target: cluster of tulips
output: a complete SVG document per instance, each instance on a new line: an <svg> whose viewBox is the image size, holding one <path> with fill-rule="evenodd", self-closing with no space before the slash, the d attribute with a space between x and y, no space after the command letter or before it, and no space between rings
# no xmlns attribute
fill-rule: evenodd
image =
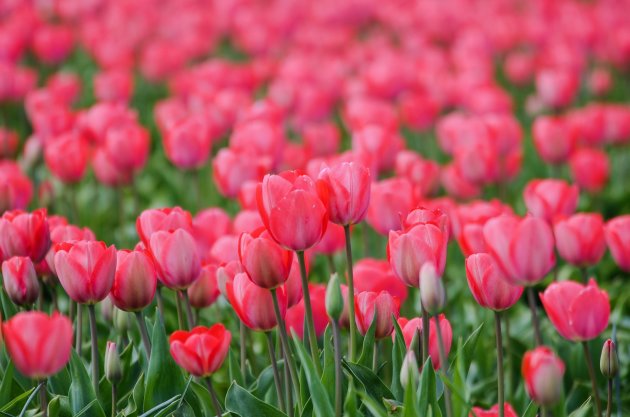
<svg viewBox="0 0 630 417"><path fill-rule="evenodd" d="M369 417L567 417L623 415L629 411L630 339L625 276L630 269L630 194L625 179L630 173L630 105L626 104L630 61L630 1L449 1L155 0L13 0L0 3L0 236L0 415L15 416L113 416ZM593 362L601 348L599 373Z"/></svg>

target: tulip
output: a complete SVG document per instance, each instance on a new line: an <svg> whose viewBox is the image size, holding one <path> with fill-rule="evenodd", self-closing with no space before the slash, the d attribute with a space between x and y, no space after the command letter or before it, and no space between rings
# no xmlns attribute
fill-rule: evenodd
<svg viewBox="0 0 630 417"><path fill-rule="evenodd" d="M274 170L279 166L286 143L286 139L283 126L278 122L274 120L267 120L261 117L257 120L251 120L240 123L235 127L229 140L229 148L238 153L250 153L265 158L270 162L269 169Z"/></svg>
<svg viewBox="0 0 630 417"><path fill-rule="evenodd" d="M604 188L610 177L610 164L608 156L603 150L585 148L577 151L571 156L569 163L571 171L571 175L577 185L582 189L592 193L598 193Z"/></svg>
<svg viewBox="0 0 630 417"><path fill-rule="evenodd" d="M33 195L33 186L29 177L25 175L19 165L13 161L7 160L0 160L0 212L4 212L10 210L19 209L24 210L28 205Z"/></svg>
<svg viewBox="0 0 630 417"><path fill-rule="evenodd" d="M561 257L569 263L581 267L596 265L602 258L606 250L606 243L604 229L604 224L601 215L596 213L579 213L570 217L562 219L556 222L554 226L554 231L557 249Z"/></svg>
<svg viewBox="0 0 630 417"><path fill-rule="evenodd" d="M344 162L331 168L327 167L322 170L319 174L319 179L327 189L327 207L331 222L345 226L360 223L366 215L370 199L371 180L369 171L366 167L355 162Z"/></svg>
<svg viewBox="0 0 630 417"><path fill-rule="evenodd" d="M169 338L170 352L176 363L192 375L199 377L207 377L215 373L222 365L229 351L229 347L231 340L231 333L221 324L216 324L210 327L199 326L190 331L184 331L180 330L173 333Z"/></svg>
<svg viewBox="0 0 630 417"><path fill-rule="evenodd" d="M119 187L130 184L132 180L132 172L118 168L103 149L104 148L98 148L95 152L92 161L92 167L97 180L104 185L112 187Z"/></svg>
<svg viewBox="0 0 630 417"><path fill-rule="evenodd" d="M111 292L111 297L115 305L119 308L126 311L138 311L143 309L152 303L156 291L157 281L156 270L152 259L146 252L138 250L131 251L127 250L121 250L117 252L117 258L116 269L113 286Z"/></svg>
<svg viewBox="0 0 630 417"><path fill-rule="evenodd" d="M269 290L259 287L250 280L246 274L241 272L236 274L232 282L227 281L225 284L227 298L240 320L248 327L254 330L263 331L269 331L276 327L278 323L274 311L272 296ZM287 301L283 290L276 290L281 317L285 316L287 309Z"/></svg>
<svg viewBox="0 0 630 417"><path fill-rule="evenodd" d="M398 319L398 323L402 331L403 337L408 350L412 341L417 332L422 333L423 327L422 318L407 319L402 317ZM440 357L438 336L435 320L431 320L429 326L429 343L428 356L430 356L434 369L441 369L442 363ZM450 351L452 343L452 328L448 320L442 313L436 317L440 324L440 329L443 339L446 357Z"/></svg>
<svg viewBox="0 0 630 417"><path fill-rule="evenodd" d="M564 118L555 116L539 116L534 122L532 129L533 140L537 151L542 159L549 164L560 164L567 161L577 145L580 133L576 126Z"/></svg>
<svg viewBox="0 0 630 417"><path fill-rule="evenodd" d="M87 169L89 158L89 147L85 138L74 132L68 132L57 137L48 144L46 146L44 154L46 165L55 177L64 182L70 184L79 182L83 177Z"/></svg>
<svg viewBox="0 0 630 417"><path fill-rule="evenodd" d="M376 340L390 336L394 328L392 316L398 319L400 304L398 298L393 296L385 290L378 293L374 292L363 292L358 294L355 298L355 316L358 329L361 334L365 336L373 322L376 321L375 334Z"/></svg>
<svg viewBox="0 0 630 417"><path fill-rule="evenodd" d="M605 237L613 258L619 267L625 271L630 271L630 215L623 215L610 220L605 227Z"/></svg>
<svg viewBox="0 0 630 417"><path fill-rule="evenodd" d="M191 232L193 222L190 213L178 207L172 207L174 208L152 209L144 210L138 217L136 223L136 229L139 236L146 247L150 247L150 239L153 232L162 231L172 232L180 228Z"/></svg>
<svg viewBox="0 0 630 417"><path fill-rule="evenodd" d="M47 64L59 64L71 53L74 42L74 32L69 26L55 25L42 25L34 32L32 41L33 50L38 59Z"/></svg>
<svg viewBox="0 0 630 417"><path fill-rule="evenodd" d="M528 212L535 216L543 219L552 224L556 218L563 215L568 216L574 213L578 203L579 193L577 186L572 186L562 180L548 179L543 180L533 180L528 183L523 193Z"/></svg>
<svg viewBox="0 0 630 417"><path fill-rule="evenodd" d="M496 404L487 410L485 410L479 407L473 407L472 410L473 410L469 415L469 417L500 417L499 410L499 406L500 405ZM518 417L518 415L511 405L512 404L506 403L504 405L504 414L501 414L505 417Z"/></svg>
<svg viewBox="0 0 630 417"><path fill-rule="evenodd" d="M74 241L92 241L96 240L94 233L88 228L80 228L74 225L66 224L68 222L62 218L63 224L54 225L55 216L49 216L48 220L50 229L50 238L53 244L46 254L45 260L49 269L56 274L54 265L55 245L59 243Z"/></svg>
<svg viewBox="0 0 630 417"><path fill-rule="evenodd" d="M425 160L418 154L412 151L400 151L396 157L395 172L397 177L403 177L408 179L414 187L414 194L418 197L427 197L436 193L439 187L440 181L440 165L436 162L432 160Z"/></svg>
<svg viewBox="0 0 630 417"><path fill-rule="evenodd" d="M133 79L133 75L130 71L115 69L105 71L95 74L93 78L93 88L95 97L98 101L119 102L125 103L129 101L133 92L134 83Z"/></svg>
<svg viewBox="0 0 630 417"><path fill-rule="evenodd" d="M561 359L557 357L549 347L541 346L533 350L526 352L522 364L522 372L528 394L533 401L543 406L550 406L558 402L562 396L563 378L565 370L565 366Z"/></svg>
<svg viewBox="0 0 630 417"><path fill-rule="evenodd" d="M116 343L108 341L106 345L105 360L105 376L107 380L115 386L121 379L123 375L123 371L120 359L120 355L118 354L117 349Z"/></svg>
<svg viewBox="0 0 630 417"><path fill-rule="evenodd" d="M460 199L469 199L477 197L481 194L482 190L481 186L470 181L463 176L462 173L454 163L450 163L442 168L441 177L441 183L449 196Z"/></svg>
<svg viewBox="0 0 630 417"><path fill-rule="evenodd" d="M151 234L149 247L154 258L160 282L170 289L177 290L183 290L189 287L199 276L201 269L201 264L197 251L195 242L191 234L183 229L178 229L172 232L160 231Z"/></svg>
<svg viewBox="0 0 630 417"><path fill-rule="evenodd" d="M573 69L557 68L546 68L539 71L536 75L536 88L537 94L542 101L547 107L556 108L560 108L568 106L574 100L580 84L579 76Z"/></svg>
<svg viewBox="0 0 630 417"><path fill-rule="evenodd" d="M209 259L220 263L227 263L238 259L238 252L239 236L229 234L219 237L212 246L209 256Z"/></svg>
<svg viewBox="0 0 630 417"><path fill-rule="evenodd" d="M327 314L331 320L331 321L338 322L344 310L344 299L339 281L338 274L334 273L331 277L326 288L325 305Z"/></svg>
<svg viewBox="0 0 630 417"><path fill-rule="evenodd" d="M380 234L385 235L394 230L399 230L401 227L401 218L405 218L409 212L413 209L415 202L412 185L406 178L394 178L383 180L372 185L370 202L367 214L367 223Z"/></svg>
<svg viewBox="0 0 630 417"><path fill-rule="evenodd" d="M401 136L398 134L396 129L391 129L381 123L368 124L353 130L352 139L352 148L358 155L364 155L366 160L370 162L371 174L376 176L380 172L393 168L397 154L404 149L404 142Z"/></svg>
<svg viewBox="0 0 630 417"><path fill-rule="evenodd" d="M444 308L445 298L446 298L444 286L440 277L437 275L434 264L430 263L425 263L422 267L420 273L420 292L422 308L427 311L431 315L435 315Z"/></svg>
<svg viewBox="0 0 630 417"><path fill-rule="evenodd" d="M520 299L524 287L513 285L506 280L501 269L492 256L485 253L480 253L469 256L466 260L466 274L469 287L473 296L479 305L483 307L498 311L506 310L515 304Z"/></svg>
<svg viewBox="0 0 630 417"><path fill-rule="evenodd" d="M263 229L260 229L252 234L244 233L240 236L238 250L239 258L244 270L255 284L263 288L271 289L282 285L288 278L292 263L293 253L283 248L274 241L270 236L268 232Z"/></svg>
<svg viewBox="0 0 630 417"><path fill-rule="evenodd" d="M334 263L331 256L345 248L345 233L344 226L329 222L325 232L318 244L313 247L313 253L328 255L329 262L333 264L331 267L334 271Z"/></svg>
<svg viewBox="0 0 630 417"><path fill-rule="evenodd" d="M45 256L51 244L49 228L47 220L47 213L45 209L38 209L30 213L28 213L17 210L4 213L0 219L0 255L3 259L7 259L13 256L27 256L35 263L40 262Z"/></svg>
<svg viewBox="0 0 630 417"><path fill-rule="evenodd" d="M30 258L26 257L18 257L16 256L2 262L2 272L4 287L10 299L16 304L20 306L25 306L33 304L39 296L40 290L39 284L34 266Z"/></svg>
<svg viewBox="0 0 630 417"><path fill-rule="evenodd" d="M215 264L204 264L201 269L201 273L199 277L187 290L191 305L195 308L199 309L207 307L213 304L220 295L217 278L217 272L218 266Z"/></svg>
<svg viewBox="0 0 630 417"><path fill-rule="evenodd" d="M42 380L59 372L69 362L72 345L72 323L68 318L58 313L54 313L50 316L40 312L23 312L16 315L2 325L2 332L8 353L16 367L26 377L38 380Z"/></svg>
<svg viewBox="0 0 630 417"><path fill-rule="evenodd" d="M195 169L204 165L208 158L211 150L212 142L212 135L211 128L207 122L201 117L189 116L178 122L167 131L163 139L163 142L166 155L170 162L180 169Z"/></svg>
<svg viewBox="0 0 630 417"><path fill-rule="evenodd" d="M131 172L140 171L145 164L150 150L150 136L148 131L143 127L136 123L124 123L126 124L109 127L105 135L104 150L109 159L119 170Z"/></svg>
<svg viewBox="0 0 630 417"><path fill-rule="evenodd" d="M407 286L396 277L389 262L385 260L380 260L369 258L363 258L356 263L353 267L355 288L356 292L359 293L366 291L376 292L387 291L391 294L399 299L402 305L407 298L408 293Z"/></svg>
<svg viewBox="0 0 630 417"><path fill-rule="evenodd" d="M195 239L198 248L198 252L202 262L206 262L210 261L210 252L213 246L219 238L232 232L232 222L229 215L222 208L210 208L199 211L192 220L192 234Z"/></svg>
<svg viewBox="0 0 630 417"><path fill-rule="evenodd" d="M213 170L213 177L216 183L218 191L225 197L233 198L237 196L241 190L243 184L249 181L260 181L270 169L271 161L256 154L245 152L238 153L228 148L223 148L217 154L212 162Z"/></svg>
<svg viewBox="0 0 630 417"><path fill-rule="evenodd" d="M609 380L614 378L619 370L619 366L618 357L615 344L611 339L607 339L604 344L601 354L600 361L600 369L603 375ZM609 411L607 415L611 415ZM611 400L609 396L609 402Z"/></svg>
<svg viewBox="0 0 630 417"><path fill-rule="evenodd" d="M309 292L313 313L315 334L318 338L322 336L329 322L328 315L326 311L326 286L319 284L309 284ZM290 335L293 330L299 338L303 340L304 334L304 329L305 307L304 298L299 303L287 309L285 320L287 330Z"/></svg>

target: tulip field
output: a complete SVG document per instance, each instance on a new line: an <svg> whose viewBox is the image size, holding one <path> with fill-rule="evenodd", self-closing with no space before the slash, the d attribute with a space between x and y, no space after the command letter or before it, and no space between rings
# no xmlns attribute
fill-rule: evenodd
<svg viewBox="0 0 630 417"><path fill-rule="evenodd" d="M0 0L0 417L155 417L159 416L326 417L630 417L630 0Z"/></svg>

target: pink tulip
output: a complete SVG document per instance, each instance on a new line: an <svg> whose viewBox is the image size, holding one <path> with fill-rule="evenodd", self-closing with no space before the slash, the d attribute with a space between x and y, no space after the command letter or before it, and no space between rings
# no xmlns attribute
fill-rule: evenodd
<svg viewBox="0 0 630 417"><path fill-rule="evenodd" d="M92 166L97 180L102 184L112 187L118 187L130 184L133 178L131 171L123 170L117 167L107 154L102 148L98 148L95 152L92 161Z"/></svg>
<svg viewBox="0 0 630 417"><path fill-rule="evenodd" d="M33 50L38 58L43 62L49 64L57 64L65 60L72 50L74 39L73 31L70 27L64 26L42 25L33 33Z"/></svg>
<svg viewBox="0 0 630 417"><path fill-rule="evenodd" d="M309 294L312 306L315 331L317 337L321 337L329 323L329 318L326 312L325 302L326 286L319 284L309 284ZM287 309L285 320L288 334L294 331L299 338L303 340L304 334L304 329L305 307L303 299L300 302Z"/></svg>
<svg viewBox="0 0 630 417"><path fill-rule="evenodd" d="M505 278L500 268L492 257L485 253L480 253L469 256L466 260L466 273L468 284L474 298L480 306L497 311L501 311L509 308L515 304L520 298L523 291L523 287L512 285Z"/></svg>
<svg viewBox="0 0 630 417"><path fill-rule="evenodd" d="M138 217L136 221L136 229L140 238L147 248L149 246L150 238L153 233L159 231L164 231L171 232L181 228L188 231L192 231L192 218L190 213L178 207L173 208L151 209L144 210Z"/></svg>
<svg viewBox="0 0 630 417"><path fill-rule="evenodd" d="M202 267L200 276L187 290L191 305L195 308L199 309L207 307L213 304L219 296L220 294L217 275L218 266L214 264L205 264Z"/></svg>
<svg viewBox="0 0 630 417"><path fill-rule="evenodd" d="M40 289L34 265L30 258L15 256L2 262L2 272L4 287L11 301L20 306L25 306L32 305L37 299L40 293Z"/></svg>
<svg viewBox="0 0 630 417"><path fill-rule="evenodd" d="M533 350L525 353L522 364L522 373L527 391L529 395L535 402L544 406L549 406L558 402L562 395L563 378L565 370L565 366L561 359L557 357L549 347L541 346Z"/></svg>
<svg viewBox="0 0 630 417"><path fill-rule="evenodd" d="M533 140L537 151L544 161L551 164L560 164L566 162L577 145L580 133L576 126L564 118L556 116L540 116L534 122L532 129Z"/></svg>
<svg viewBox="0 0 630 417"><path fill-rule="evenodd" d="M345 235L344 226L330 222L329 223L323 236L319 243L313 247L312 251L319 254L332 255L343 250L345 246Z"/></svg>
<svg viewBox="0 0 630 417"><path fill-rule="evenodd" d="M226 197L233 198L238 195L244 183L248 181L260 181L270 169L270 160L255 154L246 152L242 152L238 153L228 148L223 148L218 153L212 162L213 168L213 175L219 192Z"/></svg>
<svg viewBox="0 0 630 417"><path fill-rule="evenodd" d="M454 163L452 163L442 167L441 180L442 185L450 197L461 199L469 199L474 198L480 195L482 190L480 186L470 181L464 177L462 173Z"/></svg>
<svg viewBox="0 0 630 417"><path fill-rule="evenodd" d="M150 136L148 131L143 127L136 123L124 123L124 124L113 126L108 129L105 135L104 149L111 162L119 169L123 171L135 172L141 170L144 166L149 155L150 147Z"/></svg>
<svg viewBox="0 0 630 417"><path fill-rule="evenodd" d="M288 278L292 263L293 252L284 249L273 240L265 229L260 229L252 234L244 233L240 236L238 252L240 261L249 278L257 285L263 288L271 289L283 284Z"/></svg>
<svg viewBox="0 0 630 417"><path fill-rule="evenodd" d="M371 196L367 214L367 223L380 234L385 235L394 230L400 230L402 221L415 205L415 199L413 195L413 186L406 178L393 178L377 182L372 185Z"/></svg>
<svg viewBox="0 0 630 417"><path fill-rule="evenodd" d="M3 260L15 256L25 256L29 257L36 263L42 260L50 247L51 243L46 209L37 209L31 213L27 213L20 210L9 211L4 213L0 219L0 256Z"/></svg>
<svg viewBox="0 0 630 417"><path fill-rule="evenodd" d="M546 106L552 108L562 108L568 106L573 102L579 87L579 76L573 71L568 69L552 68L540 70L536 75L536 90L539 97Z"/></svg>
<svg viewBox="0 0 630 417"><path fill-rule="evenodd" d="M229 148L238 153L249 153L263 157L270 161L270 169L272 170L278 167L282 158L283 151L286 145L286 139L282 127L279 123L262 118L258 120L251 120L236 126L229 140Z"/></svg>
<svg viewBox="0 0 630 417"><path fill-rule="evenodd" d="M218 239L225 235L231 233L232 229L231 219L227 213L222 208L209 208L198 212L194 217L192 221L192 234L195 239L197 246L199 255L202 261L208 261L210 256L210 252Z"/></svg>
<svg viewBox="0 0 630 417"><path fill-rule="evenodd" d="M117 255L116 269L113 286L110 295L114 304L122 310L129 311L139 311L150 305L153 300L155 294L157 283L157 279L156 270L152 259L149 254L144 251L136 250L132 251L126 250L118 250Z"/></svg>
<svg viewBox="0 0 630 417"><path fill-rule="evenodd" d="M209 328L201 326L196 327L189 332L180 330L173 333L169 338L170 352L175 362L192 375L202 378L212 375L220 368L228 354L231 340L231 333L225 329L223 325L219 323L214 325Z"/></svg>
<svg viewBox="0 0 630 417"><path fill-rule="evenodd" d="M485 410L479 407L473 407L472 411L469 415L469 417L499 417L499 408L498 404L496 404L487 410ZM504 403L504 412L503 417L518 417L517 413L509 403Z"/></svg>
<svg viewBox="0 0 630 417"><path fill-rule="evenodd" d="M364 166L354 162L345 162L330 168L326 167L319 174L319 178L326 187L328 191L327 207L331 222L344 226L358 223L362 221L366 214L370 198L371 179L369 170Z"/></svg>
<svg viewBox="0 0 630 417"><path fill-rule="evenodd" d="M551 223L559 216L567 216L574 213L578 203L579 195L579 191L576 185L570 185L564 181L553 179L545 179L543 180L533 180L528 183L523 192L524 199L529 213L535 216L543 219Z"/></svg>
<svg viewBox="0 0 630 417"><path fill-rule="evenodd" d="M77 183L82 179L87 169L89 158L89 147L84 137L74 132L69 132L54 138L50 143L46 145L44 155L47 166L55 177L66 183Z"/></svg>
<svg viewBox="0 0 630 417"><path fill-rule="evenodd" d="M414 336L418 330L422 334L423 328L422 319L418 317L410 320L406 318L402 317L398 319L398 323L402 331L403 336L407 349L409 349ZM429 327L429 353L434 369L440 369L442 365L440 360L438 339L435 320L431 319ZM444 314L440 314L438 318L444 344L445 353L448 357L452 344L452 328L450 323Z"/></svg>
<svg viewBox="0 0 630 417"><path fill-rule="evenodd" d="M604 151L597 149L584 148L575 152L571 157L569 163L571 171L571 175L577 185L582 189L592 193L596 193L601 192L608 182L610 175L610 164L608 156Z"/></svg>
<svg viewBox="0 0 630 417"><path fill-rule="evenodd" d="M366 334L373 321L376 320L375 339L381 339L391 335L394 328L393 317L397 319L399 315L400 303L399 298L392 296L388 291L382 291L378 293L374 292L363 292L356 295L355 300L355 312L357 328L362 335Z"/></svg>
<svg viewBox="0 0 630 417"><path fill-rule="evenodd" d="M201 270L201 263L197 251L196 245L194 240L190 233L183 229L178 229L173 232L159 231L152 234L150 239L149 248L153 256L158 274L158 278L162 284L171 289L176 290L182 290L187 288L199 277Z"/></svg>
<svg viewBox="0 0 630 417"><path fill-rule="evenodd" d="M395 172L397 177L403 177L408 179L414 187L414 194L418 197L426 197L435 194L439 187L440 183L440 167L438 163L432 160L424 159L418 154L410 150L406 150L398 153L395 164Z"/></svg>
<svg viewBox="0 0 630 417"><path fill-rule="evenodd" d="M254 330L261 331L270 331L278 325L274 311L272 298L270 290L259 287L250 280L245 273L237 273L232 282L226 281L226 290L227 298L238 317L246 326ZM280 311L283 318L287 310L287 300L283 290L277 290Z"/></svg>
<svg viewBox="0 0 630 417"><path fill-rule="evenodd" d="M607 243L613 258L620 268L626 271L630 271L630 215L623 215L610 220L605 227L605 234Z"/></svg>
<svg viewBox="0 0 630 417"><path fill-rule="evenodd" d="M566 339L574 341L584 341L596 338L607 328L610 314L610 304L608 295L605 290L600 290L595 280L591 279L587 286L571 281L553 282L540 296L543 306L556 330Z"/></svg>
<svg viewBox="0 0 630 417"><path fill-rule="evenodd" d="M570 217L562 219L556 222L554 226L554 233L556 242L556 246L561 257L568 262L574 265L582 267L596 265L602 258L606 250L606 243L604 229L604 223L600 214L596 213L579 213Z"/></svg>
<svg viewBox="0 0 630 417"><path fill-rule="evenodd" d="M120 102L125 103L129 101L132 95L134 84L133 75L130 71L113 69L93 75L93 84L94 94L97 100L101 101Z"/></svg>
<svg viewBox="0 0 630 417"><path fill-rule="evenodd" d="M407 298L408 293L407 286L396 277L389 262L385 260L381 260L368 258L364 258L355 263L353 270L355 291L358 293L369 291L378 293L382 291L387 291L391 294L399 299L402 305Z"/></svg>
<svg viewBox="0 0 630 417"><path fill-rule="evenodd" d="M167 131L163 139L165 152L170 162L180 169L196 169L202 166L206 163L209 156L212 144L212 135L211 128L203 118L191 116L184 119L177 123Z"/></svg>
<svg viewBox="0 0 630 417"><path fill-rule="evenodd" d="M13 157L12 156L16 153L19 142L18 136L16 132L12 130L7 129L3 127L0 127L0 158L4 159Z"/></svg>
<svg viewBox="0 0 630 417"><path fill-rule="evenodd" d="M234 218L233 223L233 231L235 234L240 236L241 233L248 232L250 233L260 228L264 228L259 212L255 210L244 209L237 214Z"/></svg>
<svg viewBox="0 0 630 417"><path fill-rule="evenodd" d="M18 209L22 210L26 209L32 198L33 194L33 186L29 177L24 174L18 164L9 160L0 160L0 212Z"/></svg>

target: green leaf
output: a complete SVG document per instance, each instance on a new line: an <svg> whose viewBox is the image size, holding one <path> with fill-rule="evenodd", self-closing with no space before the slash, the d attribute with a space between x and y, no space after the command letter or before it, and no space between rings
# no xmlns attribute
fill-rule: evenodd
<svg viewBox="0 0 630 417"><path fill-rule="evenodd" d="M589 397L578 409L572 412L569 416L570 417L584 417L590 413L591 411L592 406L591 402L591 398Z"/></svg>
<svg viewBox="0 0 630 417"><path fill-rule="evenodd" d="M191 402L187 399L192 396L195 396L201 408L201 416L211 416L215 414L215 412L212 406L212 399L210 394L207 389L203 386L193 381L190 386L190 392L186 394L186 401Z"/></svg>
<svg viewBox="0 0 630 417"><path fill-rule="evenodd" d="M90 416L99 417L106 417L101 405L97 402L93 402L96 398L93 386L82 361L74 350L72 350L70 362L70 373L72 380L70 387L69 394L70 405L73 415L77 414L90 404L92 410Z"/></svg>
<svg viewBox="0 0 630 417"><path fill-rule="evenodd" d="M355 364L342 360L342 364L364 388L368 395L380 403L385 399L393 399L393 395L391 392L378 376L372 372L372 370L364 366L357 364Z"/></svg>
<svg viewBox="0 0 630 417"><path fill-rule="evenodd" d="M366 367L371 367L373 358L373 354L375 346L375 333L377 321L374 316L371 324L363 340L362 352L358 362L358 364L362 365ZM376 316L376 308L373 315Z"/></svg>
<svg viewBox="0 0 630 417"><path fill-rule="evenodd" d="M56 395L49 401L47 409L48 413L48 417L72 417L69 400L67 396Z"/></svg>
<svg viewBox="0 0 630 417"><path fill-rule="evenodd" d="M409 377L404 393L403 410L403 417L418 417L426 415L426 413L421 414L419 409L422 405L418 404L418 395L415 381L413 381L413 378Z"/></svg>
<svg viewBox="0 0 630 417"><path fill-rule="evenodd" d="M173 397L155 406L144 413L139 417L147 417L156 416L160 414L165 410L172 410L178 406L178 402L182 395L178 394Z"/></svg>
<svg viewBox="0 0 630 417"><path fill-rule="evenodd" d="M182 393L185 387L185 381L181 371L172 358L169 352L169 346L165 334L165 330L162 322L158 319L153 327L152 342L152 351L149 366L145 380L143 409L148 410L171 399L175 396Z"/></svg>
<svg viewBox="0 0 630 417"><path fill-rule="evenodd" d="M404 391L401 385L399 376L406 351L406 346L402 332L397 320L393 320L395 335L392 351L392 379L391 390L395 398L400 401L403 399Z"/></svg>
<svg viewBox="0 0 630 417"><path fill-rule="evenodd" d="M383 405L378 402L364 392L358 392L362 402L370 413L375 417L388 417L388 414L386 410Z"/></svg>
<svg viewBox="0 0 630 417"><path fill-rule="evenodd" d="M306 381L310 391L314 412L317 417L329 417L334 415L334 411L325 389L324 388L320 380L314 365L309 355L299 339L294 332L293 339L292 339L303 369L305 373Z"/></svg>
<svg viewBox="0 0 630 417"><path fill-rule="evenodd" d="M14 372L15 368L13 362L9 360L9 363L4 374L2 381L0 384L0 404L6 404L11 398L11 394L13 379Z"/></svg>
<svg viewBox="0 0 630 417"><path fill-rule="evenodd" d="M233 382L226 395L226 409L232 413L236 414L242 417L248 417L252 416L261 417L286 417L286 414L283 413L278 409L262 401L251 394L246 390L234 382Z"/></svg>
<svg viewBox="0 0 630 417"><path fill-rule="evenodd" d="M538 406L532 401L531 401L525 411L522 417L536 417L538 409Z"/></svg>
<svg viewBox="0 0 630 417"><path fill-rule="evenodd" d="M36 388L31 388L18 396L14 398L0 409L1 412L8 412L14 408L15 407L16 409L18 405L22 404L22 402L27 400L27 399L32 393L35 389Z"/></svg>
<svg viewBox="0 0 630 417"><path fill-rule="evenodd" d="M335 394L335 366L334 357L333 338L330 323L326 328L323 339L323 361L322 384L325 387L331 403L334 402Z"/></svg>
<svg viewBox="0 0 630 417"><path fill-rule="evenodd" d="M17 309L15 305L8 297L3 288L0 284L0 297L2 308L2 316L5 321L17 314Z"/></svg>
<svg viewBox="0 0 630 417"><path fill-rule="evenodd" d="M433 369L432 363L430 358L428 358L423 365L422 372L420 376L420 383L418 389L419 411L421 416L427 415L429 404L433 402L435 398L431 398L431 387L435 388L435 373Z"/></svg>
<svg viewBox="0 0 630 417"><path fill-rule="evenodd" d="M242 386L244 385L243 376L241 372L240 367L235 355L231 349L228 355L228 375L230 380L236 382Z"/></svg>

